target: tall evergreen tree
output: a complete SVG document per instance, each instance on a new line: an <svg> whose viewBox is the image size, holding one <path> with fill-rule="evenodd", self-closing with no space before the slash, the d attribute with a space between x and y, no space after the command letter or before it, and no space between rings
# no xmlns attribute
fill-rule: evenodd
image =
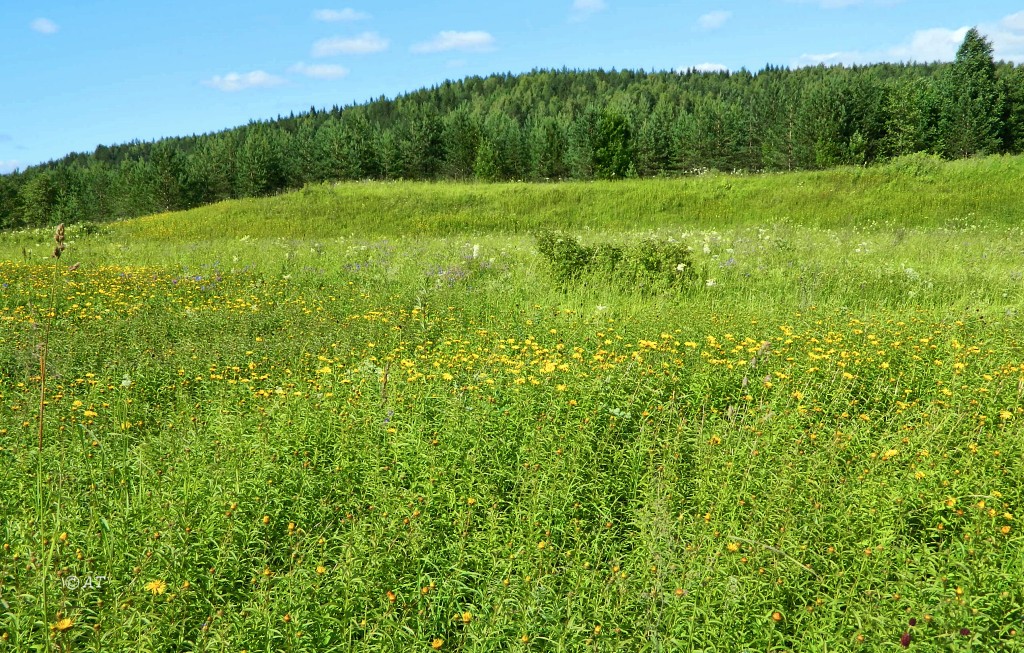
<svg viewBox="0 0 1024 653"><path fill-rule="evenodd" d="M598 133L601 116L601 110L592 104L579 111L569 126L565 159L569 175L577 179L592 179L595 173L594 164L595 144L598 140Z"/></svg>
<svg viewBox="0 0 1024 653"><path fill-rule="evenodd" d="M927 113L924 101L926 88L926 83L918 79L895 79L887 82L883 93L882 114L882 135L878 150L883 157L892 158L923 150L927 139Z"/></svg>
<svg viewBox="0 0 1024 653"><path fill-rule="evenodd" d="M947 70L942 80L943 102L939 131L942 153L949 158L964 157L1001 151L1003 145L1001 140L1003 107L1004 101L996 78L992 44L975 29L971 28L966 34L953 63Z"/></svg>
<svg viewBox="0 0 1024 653"><path fill-rule="evenodd" d="M1006 151L1017 154L1024 153L1024 65L1015 66L1011 64L1003 68L1000 80L1005 98L1003 140Z"/></svg>
<svg viewBox="0 0 1024 653"><path fill-rule="evenodd" d="M168 139L154 144L150 156L154 178L154 182L157 195L155 199L158 206L165 211L178 210L184 206L181 195L181 183L185 173L185 157L178 145Z"/></svg>
<svg viewBox="0 0 1024 653"><path fill-rule="evenodd" d="M528 121L529 178L536 180L556 180L566 177L568 173L565 161L568 128L566 119L550 115L542 115Z"/></svg>
<svg viewBox="0 0 1024 653"><path fill-rule="evenodd" d="M19 201L21 208L21 213L24 223L28 225L43 225L52 224L58 202L58 186L55 178L56 174L52 170L44 169L24 175L24 181L19 192Z"/></svg>
<svg viewBox="0 0 1024 653"><path fill-rule="evenodd" d="M632 162L632 130L627 114L610 107L602 111L597 121L593 144L593 159L595 176L608 179L625 177Z"/></svg>
<svg viewBox="0 0 1024 653"><path fill-rule="evenodd" d="M0 175L0 229L10 229L20 226L21 218L18 209L18 193L20 182L20 174L11 174L7 175Z"/></svg>
<svg viewBox="0 0 1024 653"><path fill-rule="evenodd" d="M463 104L446 115L442 120L442 142L444 150L444 162L442 168L442 174L451 179L467 179L473 176L480 139L480 128L477 120L468 104Z"/></svg>
<svg viewBox="0 0 1024 653"><path fill-rule="evenodd" d="M287 177L287 162L285 158L288 138L287 133L263 123L255 123L248 127L245 138L238 153L236 185L239 196L259 196L269 194L284 188Z"/></svg>

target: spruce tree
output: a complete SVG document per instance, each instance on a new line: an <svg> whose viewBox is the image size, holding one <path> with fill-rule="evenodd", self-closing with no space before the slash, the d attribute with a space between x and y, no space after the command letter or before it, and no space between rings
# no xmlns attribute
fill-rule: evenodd
<svg viewBox="0 0 1024 653"><path fill-rule="evenodd" d="M992 44L975 29L971 28L966 34L953 63L947 70L942 82L943 97L940 121L940 145L945 156L955 158L1002 151L1002 120L1004 99L997 83Z"/></svg>

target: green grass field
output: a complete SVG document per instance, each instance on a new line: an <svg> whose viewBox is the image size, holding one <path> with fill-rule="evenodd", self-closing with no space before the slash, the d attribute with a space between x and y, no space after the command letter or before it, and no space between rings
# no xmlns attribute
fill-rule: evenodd
<svg viewBox="0 0 1024 653"><path fill-rule="evenodd" d="M995 158L949 163L914 156L883 167L797 174L539 185L345 184L107 225L69 228L65 256L49 260L53 231L0 233L0 651L894 651L961 651L1024 651L1024 542L1018 522L1024 498L1024 158ZM649 293L590 274L567 286L554 281L532 235L541 228L561 228L588 243L628 244L651 238L688 243L699 278L679 292ZM39 357L48 331L45 430L38 449Z"/></svg>

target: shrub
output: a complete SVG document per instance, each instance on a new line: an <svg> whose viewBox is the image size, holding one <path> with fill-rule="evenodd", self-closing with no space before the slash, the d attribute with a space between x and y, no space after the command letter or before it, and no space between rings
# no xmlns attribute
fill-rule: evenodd
<svg viewBox="0 0 1024 653"><path fill-rule="evenodd" d="M549 263L556 278L560 281L564 282L576 279L586 270L590 267L594 257L594 248L582 246L576 238L558 232L546 231L539 234L537 238L537 243L540 253Z"/></svg>
<svg viewBox="0 0 1024 653"><path fill-rule="evenodd" d="M681 288L698 278L693 262L690 249L682 243L672 241L649 239L627 246L618 246L606 243L589 246L582 245L575 237L559 232L544 231L537 236L537 244L540 254L548 261L553 275L559 282L565 284L579 280L585 276L606 279L624 286L646 292L655 292Z"/></svg>
<svg viewBox="0 0 1024 653"><path fill-rule="evenodd" d="M682 243L649 239L640 242L626 249L621 262L616 269L617 275L622 282L643 290L656 291L679 288L697 279L689 248Z"/></svg>

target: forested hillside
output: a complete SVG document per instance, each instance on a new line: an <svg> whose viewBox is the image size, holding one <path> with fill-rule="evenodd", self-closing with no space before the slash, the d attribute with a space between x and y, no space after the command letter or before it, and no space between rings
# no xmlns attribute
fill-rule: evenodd
<svg viewBox="0 0 1024 653"><path fill-rule="evenodd" d="M467 78L398 97L258 122L213 134L101 147L0 178L0 228L120 218L196 206L225 199L266 195L326 180L391 179L512 180L597 179L685 174L705 169L756 171L806 169L868 164L915 152L932 152L950 158L1024 151L1024 66L993 62L991 43L971 29L951 64L882 64L858 67L776 68L731 73L543 70L525 74Z"/></svg>

